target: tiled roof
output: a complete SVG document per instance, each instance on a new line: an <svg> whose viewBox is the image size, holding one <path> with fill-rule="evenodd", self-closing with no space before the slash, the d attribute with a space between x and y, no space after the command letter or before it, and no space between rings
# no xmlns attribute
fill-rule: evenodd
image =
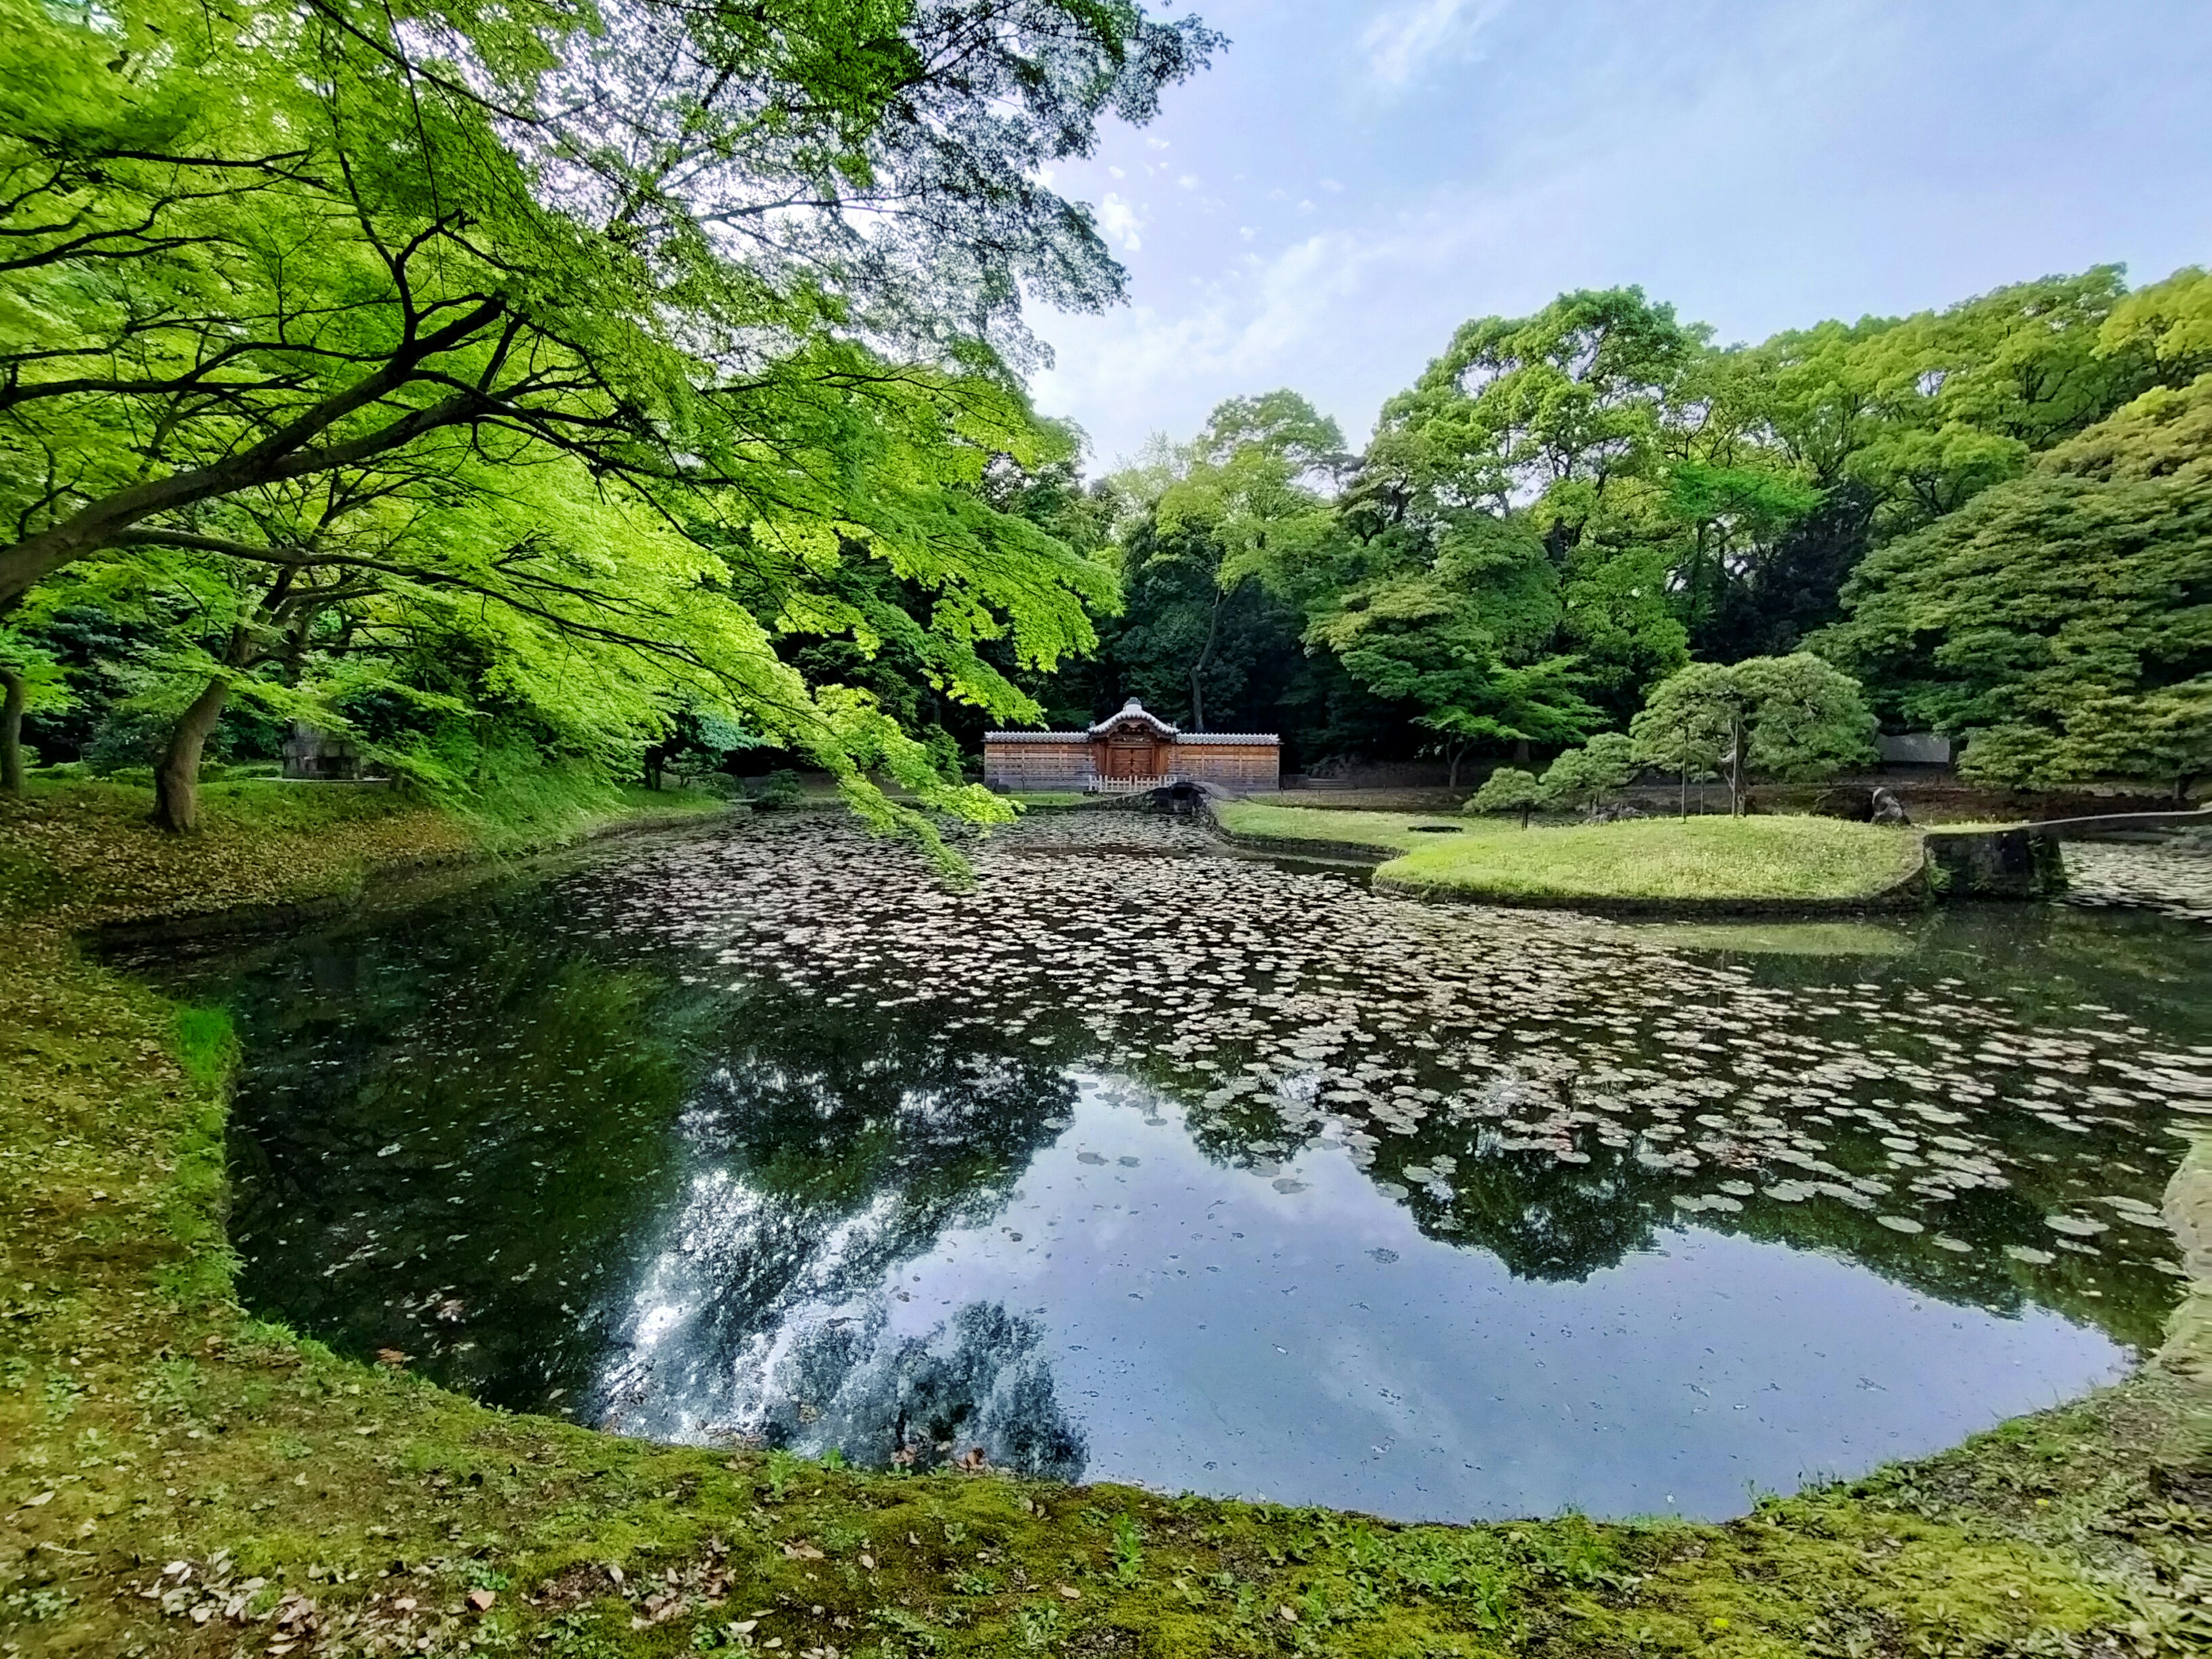
<svg viewBox="0 0 2212 1659"><path fill-rule="evenodd" d="M983 733L986 743L1033 743L1089 744L1091 733L1080 731L994 731ZM1280 744L1277 733L1199 733L1180 732L1172 740L1178 744Z"/></svg>
<svg viewBox="0 0 2212 1659"><path fill-rule="evenodd" d="M1142 723L1160 735L1172 737L1177 734L1177 727L1146 710L1139 699L1131 696L1118 713L1091 726L1088 730L1091 735L1103 734L1117 726L1126 723Z"/></svg>

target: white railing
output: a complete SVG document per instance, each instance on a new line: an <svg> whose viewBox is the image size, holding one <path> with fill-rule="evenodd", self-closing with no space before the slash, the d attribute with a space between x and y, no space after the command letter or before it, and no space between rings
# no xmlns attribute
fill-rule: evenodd
<svg viewBox="0 0 2212 1659"><path fill-rule="evenodd" d="M1146 793L1182 781L1177 774L1155 777L1093 777L1086 781L1085 793Z"/></svg>

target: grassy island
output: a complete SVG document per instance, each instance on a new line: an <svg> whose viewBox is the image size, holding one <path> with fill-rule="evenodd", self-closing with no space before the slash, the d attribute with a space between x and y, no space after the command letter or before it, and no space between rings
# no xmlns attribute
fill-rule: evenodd
<svg viewBox="0 0 2212 1659"><path fill-rule="evenodd" d="M383 868L480 848L483 833L434 808L374 791L215 793L199 837L161 838L143 824L144 792L44 791L0 806L0 991L9 1012L0 1073L0 1642L9 1654L534 1653L585 1659L728 1650L842 1656L1691 1654L1728 1659L1847 1653L2185 1653L2203 1640L2209 1347L2199 1320L2180 1320L2166 1362L2089 1401L2008 1425L1948 1455L1783 1498L1724 1526L1554 1519L1475 1527L1400 1526L1351 1515L969 1474L871 1474L770 1454L655 1445L482 1407L387 1364L359 1364L239 1308L225 1231L224 1095L235 1051L220 1011L181 1009L82 956L72 935L97 922L343 894ZM2201 1276L2212 1241L2212 1158L2201 1149L2168 1200ZM564 840L588 824L574 815L542 837Z"/></svg>
<svg viewBox="0 0 2212 1659"><path fill-rule="evenodd" d="M1921 867L1921 842L1917 832L1811 817L1648 818L1610 823L1522 826L1511 820L1328 810L1239 800L1218 809L1220 824L1237 839L1289 849L1366 851L1386 860L1376 874L1378 886L1401 893L1549 903L1620 902L1704 905L1860 903L1875 899L1906 882Z"/></svg>

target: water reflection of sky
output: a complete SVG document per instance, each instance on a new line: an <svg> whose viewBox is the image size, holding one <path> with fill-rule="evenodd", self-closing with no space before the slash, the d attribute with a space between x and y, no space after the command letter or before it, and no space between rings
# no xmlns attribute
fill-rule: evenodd
<svg viewBox="0 0 2212 1659"><path fill-rule="evenodd" d="M939 1463L980 1445L995 1466L1417 1516L1735 1511L1751 1494L1924 1450L2112 1376L2172 1301L2171 1252L2150 1206L2204 1093L2203 941L2181 922L2021 908L1858 933L1675 932L1402 906L1342 880L1203 856L1183 831L1115 828L1133 846L1085 847L1092 827L987 859L976 893L945 896L883 849L798 829L597 852L572 867L167 970L236 1008L249 1061L234 1113L234 1223L248 1303L364 1354L382 1350L484 1398L650 1436Z"/></svg>
<svg viewBox="0 0 2212 1659"><path fill-rule="evenodd" d="M2008 1317L1932 1300L1828 1254L1681 1228L1577 1283L1518 1279L1493 1255L1429 1238L1339 1151L1309 1151L1273 1181L1198 1156L1172 1106L1095 1077L1083 1079L1072 1127L1035 1156L1006 1205L980 1223L950 1230L865 1292L793 1303L739 1359L694 1343L669 1281L712 1282L713 1261L693 1255L724 1232L709 1218L730 1208L728 1182L702 1176L672 1248L640 1285L632 1350L613 1376L638 1425L678 1439L771 1425L790 1444L881 1462L895 1432L900 1351L957 1346L958 1317L976 1308L1028 1316L1043 1340L994 1356L1023 1369L1048 1364L1059 1417L1084 1445L1085 1477L1432 1519L1552 1512L1729 1514L1757 1493L1930 1449L2118 1374L2124 1352L2100 1333L2040 1309ZM976 1410L951 1443L1012 1462L1038 1425L991 1409L995 1380L971 1391ZM832 1322L869 1333L847 1367L811 1377L792 1358ZM816 1281L832 1284L847 1242L830 1238ZM863 1231L890 1218L866 1212L848 1225Z"/></svg>

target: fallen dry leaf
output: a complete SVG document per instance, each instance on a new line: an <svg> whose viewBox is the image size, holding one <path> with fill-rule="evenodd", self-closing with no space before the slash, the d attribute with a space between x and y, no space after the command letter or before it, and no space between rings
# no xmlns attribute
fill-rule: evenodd
<svg viewBox="0 0 2212 1659"><path fill-rule="evenodd" d="M495 1603L496 1593L488 1589L479 1589L470 1593L466 1598L467 1605L471 1610L480 1613L488 1611Z"/></svg>

